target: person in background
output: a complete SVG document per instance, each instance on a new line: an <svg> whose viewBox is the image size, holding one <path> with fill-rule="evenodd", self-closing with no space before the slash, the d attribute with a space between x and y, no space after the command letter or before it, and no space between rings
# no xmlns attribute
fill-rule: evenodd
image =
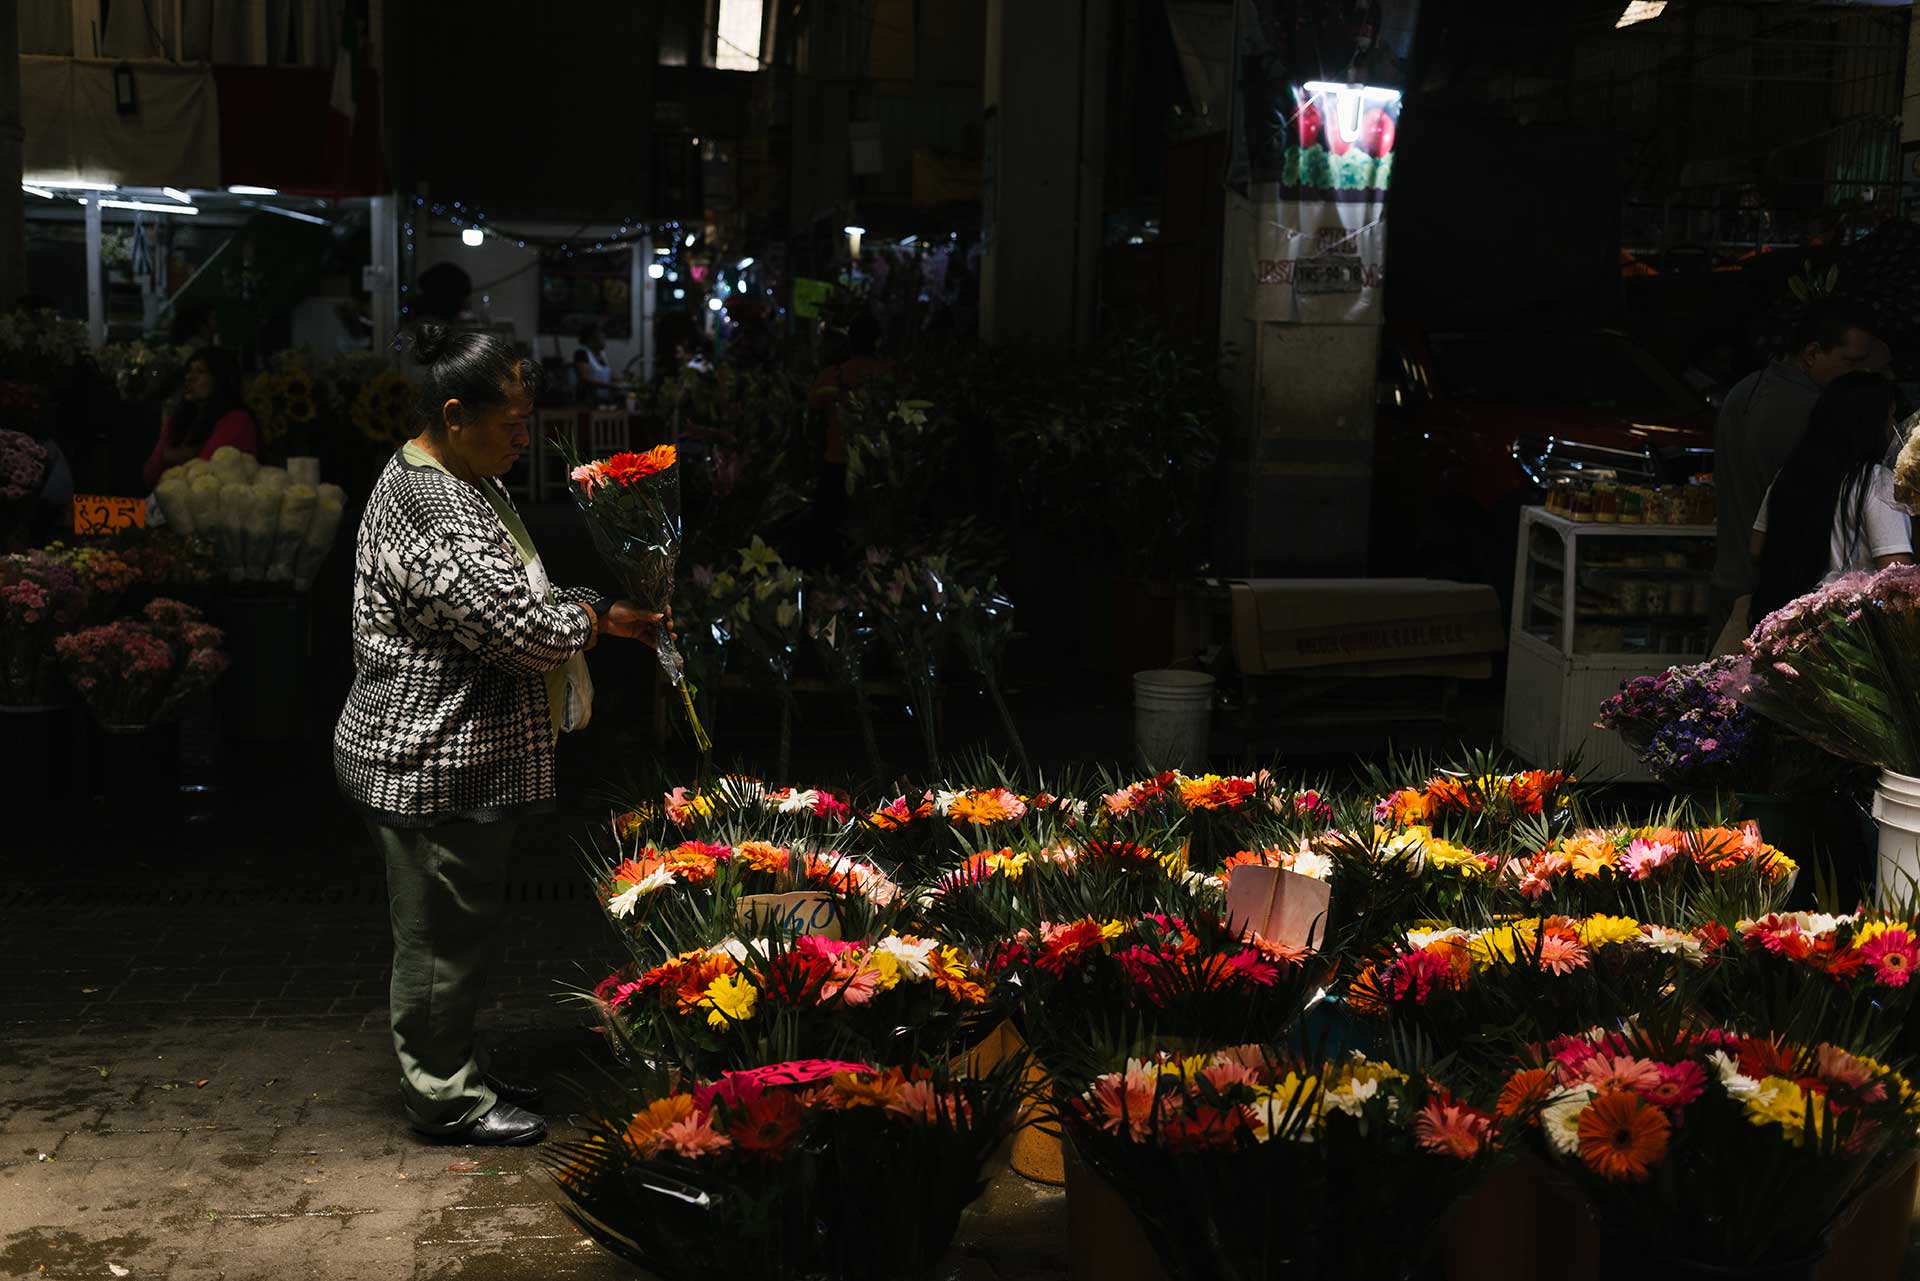
<svg viewBox="0 0 1920 1281"><path fill-rule="evenodd" d="M1838 297L1811 303L1797 324L1789 353L1731 387L1719 412L1715 433L1715 480L1718 536L1713 581L1715 617L1743 635L1746 620L1739 617L1741 602L1754 589L1750 535L1765 492L1807 430L1809 417L1824 387L1839 377L1862 369L1872 355L1872 322L1860 305Z"/></svg>
<svg viewBox="0 0 1920 1281"><path fill-rule="evenodd" d="M612 404L617 399L614 374L604 355L606 343L598 325L588 325L579 336L580 345L573 355L574 369L584 399L590 404L599 405Z"/></svg>
<svg viewBox="0 0 1920 1281"><path fill-rule="evenodd" d="M333 737L339 790L363 819L386 864L393 942L390 1017L405 1112L414 1130L437 1141L486 1145L527 1145L545 1136L533 1089L494 1076L474 1029L504 917L508 860L517 824L525 815L553 808L555 742L578 690L569 690L566 668L602 634L652 641L664 618L587 589L554 587L500 481L526 450L538 370L498 334L422 323L414 333L417 435L390 459L371 490L356 538L352 624L355 677Z"/></svg>
<svg viewBox="0 0 1920 1281"><path fill-rule="evenodd" d="M1806 430L1764 496L1752 527L1749 550L1758 570L1750 615L1755 621L1815 588L1833 574L1913 563L1912 520L1894 498L1894 475L1885 464L1895 433L1895 386L1874 372L1843 374L1828 385L1814 405Z"/></svg>
<svg viewBox="0 0 1920 1281"><path fill-rule="evenodd" d="M157 484L162 471L195 458L210 458L221 446L231 446L251 455L258 452L258 426L242 402L241 372L235 356L222 349L210 347L198 351L189 361L184 374L182 405L164 424L154 450L143 467L143 478L149 490Z"/></svg>
<svg viewBox="0 0 1920 1281"><path fill-rule="evenodd" d="M825 415L825 430L813 506L813 554L818 564L830 564L837 557L840 532L848 510L846 487L848 455L840 407L843 396L892 371L892 365L877 353L881 333L878 321L869 312L861 312L848 326L845 355L822 369L808 395L808 407Z"/></svg>

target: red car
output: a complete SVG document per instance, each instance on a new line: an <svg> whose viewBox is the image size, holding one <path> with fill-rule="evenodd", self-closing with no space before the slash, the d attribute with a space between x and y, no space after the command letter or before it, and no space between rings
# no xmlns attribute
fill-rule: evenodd
<svg viewBox="0 0 1920 1281"><path fill-rule="evenodd" d="M1705 399L1625 336L1610 331L1564 332L1544 325L1532 330L1412 333L1388 331L1379 366L1372 551L1375 573L1411 573L1489 583L1509 594L1520 507L1541 501L1552 476L1606 468L1633 483L1675 483L1712 469L1713 412Z"/></svg>

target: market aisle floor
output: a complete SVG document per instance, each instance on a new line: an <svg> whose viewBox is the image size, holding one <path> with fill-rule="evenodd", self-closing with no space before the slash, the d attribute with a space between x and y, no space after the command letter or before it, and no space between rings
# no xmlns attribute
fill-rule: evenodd
<svg viewBox="0 0 1920 1281"><path fill-rule="evenodd" d="M343 854L320 865L294 858L279 876L241 880L231 870L134 868L0 894L8 929L0 938L0 1277L249 1281L253 1278L424 1279L616 1278L634 1274L590 1245L559 1211L535 1149L506 1151L425 1146L403 1128L385 1025L386 931L383 887ZM523 876L488 1026L505 1070L548 1089L547 1110L563 1135L572 1099L561 1078L580 1075L603 1054L582 1013L555 999L560 985L590 983L602 924L591 902L556 876ZM1007 1175L976 1211L944 1275L959 1281L1048 1281L1064 1275L1065 1210L1059 1195Z"/></svg>

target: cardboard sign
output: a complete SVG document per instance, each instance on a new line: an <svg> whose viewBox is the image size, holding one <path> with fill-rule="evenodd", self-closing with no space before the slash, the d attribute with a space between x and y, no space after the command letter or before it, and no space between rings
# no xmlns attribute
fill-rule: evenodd
<svg viewBox="0 0 1920 1281"><path fill-rule="evenodd" d="M136 527L144 527L146 523L146 499L139 498L93 495L75 495L73 499L73 528L76 535L95 535Z"/></svg>
<svg viewBox="0 0 1920 1281"><path fill-rule="evenodd" d="M743 895L737 902L736 922L746 934L757 936L817 936L837 941L841 939L841 925L838 904L830 895L816 891L797 891L788 893Z"/></svg>
<svg viewBox="0 0 1920 1281"><path fill-rule="evenodd" d="M1233 869L1227 893L1227 920L1243 930L1252 930L1266 939L1292 947L1316 948L1324 942L1331 888L1329 883L1278 868L1249 865Z"/></svg>

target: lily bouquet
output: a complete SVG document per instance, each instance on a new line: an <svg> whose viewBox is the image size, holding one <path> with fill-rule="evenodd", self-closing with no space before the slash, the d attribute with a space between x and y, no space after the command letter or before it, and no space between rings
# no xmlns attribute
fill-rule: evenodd
<svg viewBox="0 0 1920 1281"><path fill-rule="evenodd" d="M669 445L657 446L643 453L619 452L604 460L580 462L570 440L557 442L569 462L573 493L598 551L629 597L646 609L664 613L671 607L675 571L683 539L676 449ZM712 749L694 707L693 694L685 679L685 662L669 629L661 628L655 646L663 673L678 690L699 750L704 753Z"/></svg>
<svg viewBox="0 0 1920 1281"><path fill-rule="evenodd" d="M787 1062L725 1075L714 1083L646 1100L643 1094L605 1102L595 1111L586 1140L560 1147L547 1162L571 1218L603 1248L665 1281L692 1281L717 1276L761 1278L767 1281L881 1281L929 1276L951 1242L962 1211L984 1191L995 1156L1016 1127L1024 1095L1016 1060L974 1077L923 1067L877 1069L855 1061Z"/></svg>

